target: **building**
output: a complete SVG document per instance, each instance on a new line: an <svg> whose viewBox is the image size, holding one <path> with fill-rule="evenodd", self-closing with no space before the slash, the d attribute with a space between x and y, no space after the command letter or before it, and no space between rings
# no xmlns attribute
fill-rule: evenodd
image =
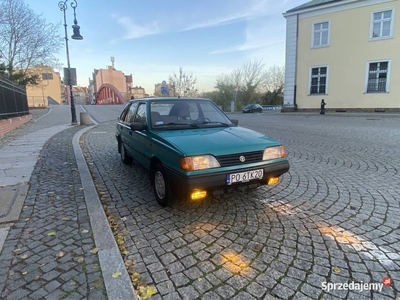
<svg viewBox="0 0 400 300"><path fill-rule="evenodd" d="M138 98L143 98L147 96L145 92L145 89L144 88L140 86L135 86L137 87L133 87L130 89L131 97L132 95L135 99Z"/></svg>
<svg viewBox="0 0 400 300"><path fill-rule="evenodd" d="M154 95L156 97L175 97L175 86L173 85L168 84L164 81L161 83L159 83L155 84Z"/></svg>
<svg viewBox="0 0 400 300"><path fill-rule="evenodd" d="M72 90L73 90L74 101L75 105L85 105L90 104L89 97L88 89L85 87L74 86Z"/></svg>
<svg viewBox="0 0 400 300"><path fill-rule="evenodd" d="M117 70L112 66L108 66L108 69L95 69L93 73L93 85L94 95L98 95L97 94L100 90L100 89L103 84L109 84L115 87L122 95L125 99L129 99L133 95L132 91L133 87L133 80L132 75L126 75L121 71Z"/></svg>
<svg viewBox="0 0 400 300"><path fill-rule="evenodd" d="M65 100L62 96L64 90L64 86L62 83L61 78L59 73L54 71L51 67L43 66L39 66L30 69L27 71L31 74L37 74L39 77L39 84L35 86L27 86L26 89L28 102L28 106L32 108L35 107L47 107L49 103L52 104L62 104Z"/></svg>
<svg viewBox="0 0 400 300"><path fill-rule="evenodd" d="M283 14L286 19L286 47L284 111L298 110L319 110L322 99L327 103L326 110L341 111L400 111L400 75L400 16L394 13L400 9L400 1L396 0L314 0L289 10Z"/></svg>

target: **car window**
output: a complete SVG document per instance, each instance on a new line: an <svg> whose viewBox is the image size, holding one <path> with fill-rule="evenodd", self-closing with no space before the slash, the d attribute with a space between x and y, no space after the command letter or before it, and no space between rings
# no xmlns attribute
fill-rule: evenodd
<svg viewBox="0 0 400 300"><path fill-rule="evenodd" d="M119 118L119 120L124 121L125 121L125 118L128 112L131 105L131 103L128 103L124 108Z"/></svg>
<svg viewBox="0 0 400 300"><path fill-rule="evenodd" d="M204 117L205 118L212 122L231 123L229 122L228 122L226 117L210 102L204 102L200 104L202 105L201 106Z"/></svg>
<svg viewBox="0 0 400 300"><path fill-rule="evenodd" d="M129 110L126 115L124 119L124 122L128 123L132 123L133 121L133 117L135 114L138 103L132 103L132 104L129 108Z"/></svg>
<svg viewBox="0 0 400 300"><path fill-rule="evenodd" d="M140 103L136 114L134 120L134 122L138 122L146 124L147 120L146 105L146 103Z"/></svg>
<svg viewBox="0 0 400 300"><path fill-rule="evenodd" d="M195 127L204 126L210 127L217 126L215 127L230 125L231 123L229 119L225 115L213 102L209 101L191 99L189 100L182 100L170 99L172 100L158 101L154 101L150 102L150 121L152 128L164 130L173 129L187 129Z"/></svg>

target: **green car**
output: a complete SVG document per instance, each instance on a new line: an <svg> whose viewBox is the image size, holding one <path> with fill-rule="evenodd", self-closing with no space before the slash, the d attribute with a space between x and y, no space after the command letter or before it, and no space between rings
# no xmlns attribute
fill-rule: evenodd
<svg viewBox="0 0 400 300"><path fill-rule="evenodd" d="M261 185L278 183L280 175L290 170L284 147L277 141L263 134L238 126L238 121L230 120L210 99L188 98L144 98L129 101L123 110L118 120L116 128L116 138L121 159L124 164L131 164L133 158L150 171L152 183L158 203L163 206L173 205L177 199L185 199L198 200L210 195L224 193L227 189L239 186L257 187Z"/></svg>

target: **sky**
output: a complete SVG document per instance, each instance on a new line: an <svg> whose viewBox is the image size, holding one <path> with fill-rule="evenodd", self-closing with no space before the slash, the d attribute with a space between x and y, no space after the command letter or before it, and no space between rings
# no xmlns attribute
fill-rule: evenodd
<svg viewBox="0 0 400 300"><path fill-rule="evenodd" d="M282 14L288 10L309 1L303 0L174 0L167 1L153 0L77 0L76 16L83 40L72 40L73 10L70 5L66 11L69 41L69 48L71 67L77 68L78 84L84 87L88 85L94 69L104 69L112 64L110 57L115 57L114 67L127 75L133 74L133 86L143 86L148 94L154 94L154 85L168 79L171 74L178 73L181 66L186 73L192 73L197 79L196 87L201 92L213 91L218 75L229 74L235 69L239 68L245 63L262 60L266 69L275 65L284 67L286 21ZM25 0L32 10L41 15L48 23L59 24L59 34L64 38L63 13L58 6L58 0ZM57 56L63 68L67 66L65 45Z"/></svg>

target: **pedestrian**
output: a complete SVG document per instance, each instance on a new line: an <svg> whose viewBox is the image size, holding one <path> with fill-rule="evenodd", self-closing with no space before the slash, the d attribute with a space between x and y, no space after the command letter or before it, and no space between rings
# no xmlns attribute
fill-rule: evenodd
<svg viewBox="0 0 400 300"><path fill-rule="evenodd" d="M325 107L326 103L325 103L324 99L322 99L321 104L321 109L320 114L325 114Z"/></svg>

